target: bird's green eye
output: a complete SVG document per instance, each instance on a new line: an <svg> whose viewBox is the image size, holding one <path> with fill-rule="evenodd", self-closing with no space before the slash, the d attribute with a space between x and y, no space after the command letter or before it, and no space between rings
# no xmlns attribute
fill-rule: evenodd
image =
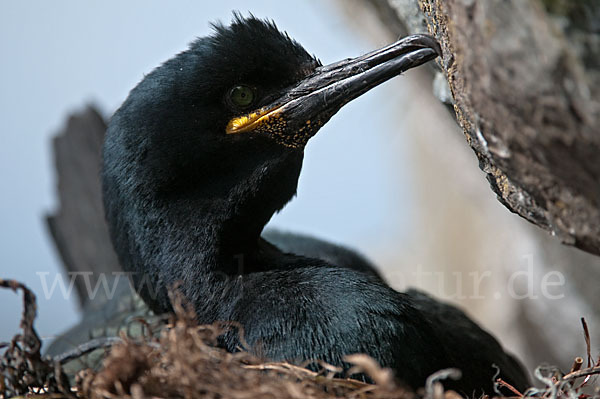
<svg viewBox="0 0 600 399"><path fill-rule="evenodd" d="M232 88L229 94L230 99L232 103L236 106L243 108L250 106L254 100L254 90L250 87L241 85L236 87Z"/></svg>

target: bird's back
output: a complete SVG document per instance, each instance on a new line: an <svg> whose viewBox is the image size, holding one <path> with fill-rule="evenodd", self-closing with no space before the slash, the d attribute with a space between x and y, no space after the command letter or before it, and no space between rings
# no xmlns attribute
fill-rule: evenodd
<svg viewBox="0 0 600 399"><path fill-rule="evenodd" d="M415 289L409 289L406 293L411 299L415 308L432 324L437 337L453 364L467 364L471 366L467 373L463 369L462 383L468 386L476 386L475 382L490 381L485 390L488 394L493 392L493 382L496 375L506 381L510 381L513 386L522 392L530 386L525 370L519 361L505 351L496 339L472 320L459 308L437 300L423 292Z"/></svg>
<svg viewBox="0 0 600 399"><path fill-rule="evenodd" d="M307 235L280 231L272 229L268 229L263 233L262 237L269 242L277 247L280 251L309 258L319 259L324 261L331 265L361 271L382 278L374 265L365 257L356 251L339 244L335 244Z"/></svg>
<svg viewBox="0 0 600 399"><path fill-rule="evenodd" d="M55 338L45 350L45 354L49 356L61 356L92 340L118 337L120 333L125 332L129 335L135 337L142 333L142 325L136 322L139 317L158 323L159 317L155 315L132 287L129 279L123 274L117 273L115 277L108 277L106 285L112 293L108 297L102 288L93 298L86 296L83 301L82 319L77 324ZM282 252L320 260L341 267L363 271L380 279L380 277L374 266L365 258L353 250L309 236L291 233L286 233L275 230L267 230L262 237ZM90 367L96 369L101 366L101 360L106 349L100 349L91 353L79 356L66 367L66 372L72 376L80 369Z"/></svg>

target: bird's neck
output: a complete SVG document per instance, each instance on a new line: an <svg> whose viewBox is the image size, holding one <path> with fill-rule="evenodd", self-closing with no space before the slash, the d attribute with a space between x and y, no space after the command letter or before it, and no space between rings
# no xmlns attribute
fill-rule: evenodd
<svg viewBox="0 0 600 399"><path fill-rule="evenodd" d="M210 296L207 291L215 289L214 279L234 276L268 268L262 254L271 251L259 238L262 230L273 214L283 207L295 195L302 158L301 153L298 158L262 165L223 189L222 181L217 181L218 187L212 187L208 181L187 185L184 190L175 189L162 193L127 192L117 201L110 197L106 202L113 241L125 269L136 274L139 286L141 279L153 285L153 290L159 292L159 298L154 300L142 291L142 297L157 311L168 311L168 297L164 294L170 286L182 283L180 287L187 297Z"/></svg>
<svg viewBox="0 0 600 399"><path fill-rule="evenodd" d="M253 212L237 209L226 212L222 210L230 208L231 203L226 200L212 200L194 199L157 207L157 212L166 223L157 226L152 235L161 237L160 246L160 257L163 264L183 263L192 266L200 273L220 273L233 274L237 272L239 259L250 256L256 251L261 232L271 215L261 214L260 210ZM145 259L139 259L145 264L156 262L156 258L151 258Z"/></svg>

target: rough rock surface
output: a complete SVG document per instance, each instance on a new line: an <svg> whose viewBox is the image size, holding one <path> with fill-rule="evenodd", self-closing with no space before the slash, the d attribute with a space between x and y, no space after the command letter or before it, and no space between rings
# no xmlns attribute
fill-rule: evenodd
<svg viewBox="0 0 600 399"><path fill-rule="evenodd" d="M408 32L423 31L424 25L441 42L444 57L440 64L449 86L457 119L500 201L510 210L559 237L563 242L595 254L600 254L600 114L598 57L593 56L598 52L600 3L585 1L571 3L562 1L476 0L373 0L381 15L394 11Z"/></svg>

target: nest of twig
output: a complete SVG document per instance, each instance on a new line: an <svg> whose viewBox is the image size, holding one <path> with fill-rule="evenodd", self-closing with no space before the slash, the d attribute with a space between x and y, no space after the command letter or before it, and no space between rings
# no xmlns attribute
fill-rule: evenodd
<svg viewBox="0 0 600 399"><path fill-rule="evenodd" d="M232 323L198 326L194 321L193 312L186 308L179 299L174 300L175 314L166 327L157 335L149 327L145 336L134 340L123 336L112 346L99 371L89 369L81 371L76 377L76 386L70 385L60 366L70 357L45 358L40 355L40 341L33 325L36 312L35 295L19 282L0 280L0 287L23 290L24 310L21 325L23 333L16 335L10 343L1 345L6 349L0 358L0 399L22 395L40 398L85 398L89 399L120 398L267 398L281 399L288 398L317 399L348 398L457 399L459 394L443 390L440 379L451 377L453 370L444 370L431 377L423 391L417 393L407 390L394 379L391 370L382 368L372 359L365 355L348 356L347 361L355 366L348 374L365 373L375 382L370 384L347 378L337 378L341 370L333 366L321 363L321 370L317 372L286 363L267 363L243 350L236 353L229 353L217 347L217 338L231 327ZM600 360L593 362L588 344L587 368L582 358L576 358L573 369L565 375L555 368L537 368L536 377L546 386L540 389L532 388L524 393L514 391L515 397L584 399L587 395L582 390L596 374L600 374ZM97 349L97 345L89 345L81 351ZM587 327L584 321L584 331L589 342ZM498 379L497 384L507 386ZM238 330L242 327L233 325Z"/></svg>
<svg viewBox="0 0 600 399"><path fill-rule="evenodd" d="M320 373L287 363L266 363L243 349L235 353L229 353L217 347L217 338L231 328L236 328L243 338L242 326L226 323L198 326L194 320L194 312L184 306L182 299L176 296L173 300L175 313L170 322L160 333L157 338L148 327L148 333L142 340L137 342L124 338L122 343L113 346L100 371L85 370L78 375L77 388L84 397L92 399L109 398L138 398L153 397L176 398L320 398L414 398L414 394L397 385L390 370L382 369L367 356L355 356L348 359L357 368L352 372L367 372L378 385L368 384L351 379L333 378L341 369L323 363Z"/></svg>

